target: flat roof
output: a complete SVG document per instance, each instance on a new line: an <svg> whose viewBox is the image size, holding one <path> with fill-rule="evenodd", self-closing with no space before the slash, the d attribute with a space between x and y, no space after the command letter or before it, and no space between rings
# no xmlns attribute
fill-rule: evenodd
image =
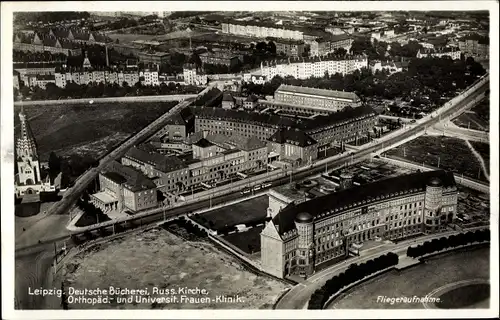
<svg viewBox="0 0 500 320"><path fill-rule="evenodd" d="M119 200L109 193L105 191L103 191L91 195L91 196L96 198L100 201L106 204L112 203L117 201Z"/></svg>

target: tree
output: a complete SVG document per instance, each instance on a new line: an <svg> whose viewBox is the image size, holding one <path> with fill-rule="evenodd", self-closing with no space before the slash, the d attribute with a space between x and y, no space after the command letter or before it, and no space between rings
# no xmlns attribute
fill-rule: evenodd
<svg viewBox="0 0 500 320"><path fill-rule="evenodd" d="M338 48L334 50L334 55L345 56L347 54L347 50L345 48L341 47L342 48Z"/></svg>

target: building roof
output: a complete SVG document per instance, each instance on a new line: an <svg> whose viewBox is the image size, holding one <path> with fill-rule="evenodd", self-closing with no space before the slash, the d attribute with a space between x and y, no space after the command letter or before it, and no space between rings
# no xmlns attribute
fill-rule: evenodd
<svg viewBox="0 0 500 320"><path fill-rule="evenodd" d="M272 127L287 127L298 128L308 133L312 131L320 130L324 127L331 126L347 122L355 121L361 118L377 116L377 113L369 106L362 106L354 108L346 107L341 111L332 113L328 115L324 115L318 116L312 119L295 119L270 113L248 112L249 111L227 109L208 107L197 107L192 109L197 118L208 119L216 119L224 121L230 121L254 124Z"/></svg>
<svg viewBox="0 0 500 320"><path fill-rule="evenodd" d="M181 169L187 166L178 158L174 156L168 156L155 152L144 150L144 147L139 148L134 146L126 153L124 157L133 159L133 160L152 165L157 170L165 173Z"/></svg>
<svg viewBox="0 0 500 320"><path fill-rule="evenodd" d="M305 147L313 145L317 143L316 141L307 134L301 130L297 128L281 128L275 132L272 136L268 138L268 141L275 142L281 144L291 144L296 145L301 147Z"/></svg>
<svg viewBox="0 0 500 320"><path fill-rule="evenodd" d="M134 168L133 167L125 166L120 163L116 161L113 161L107 165L102 172L102 174L115 182L119 184L125 184L126 188L134 192L156 188L155 183L141 172Z"/></svg>
<svg viewBox="0 0 500 320"><path fill-rule="evenodd" d="M289 93L296 94L305 94L326 97L334 98L347 99L355 101L359 100L358 96L353 92L348 92L332 90L307 87L295 86L282 84L276 91L277 92Z"/></svg>
<svg viewBox="0 0 500 320"><path fill-rule="evenodd" d="M256 102L258 101L258 97L252 94L250 95L249 95L245 101L248 102Z"/></svg>
<svg viewBox="0 0 500 320"><path fill-rule="evenodd" d="M234 102L235 100L231 93L227 92L224 92L223 94L222 101L230 102Z"/></svg>
<svg viewBox="0 0 500 320"><path fill-rule="evenodd" d="M195 145L202 148L206 148L215 145L209 141L205 138L203 138L201 139L195 143L193 144Z"/></svg>
<svg viewBox="0 0 500 320"><path fill-rule="evenodd" d="M370 202L374 202L410 193L424 191L429 182L437 178L442 184L443 188L455 187L455 181L453 173L442 170L421 172L381 180L322 196L296 205L292 203L280 211L272 220L274 224L278 226L278 230L280 234L293 230L295 226L294 222L298 216L305 212L312 216L314 221L315 220L340 214L348 209L358 208L368 206Z"/></svg>

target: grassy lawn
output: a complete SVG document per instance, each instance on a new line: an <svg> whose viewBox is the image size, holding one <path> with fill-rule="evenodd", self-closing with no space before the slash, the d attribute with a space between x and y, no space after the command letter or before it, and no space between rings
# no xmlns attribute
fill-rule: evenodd
<svg viewBox="0 0 500 320"><path fill-rule="evenodd" d="M151 298L159 297L164 295L153 294L153 287L177 290L181 287L206 289L209 293L203 297L211 298L209 302L196 304L192 303L119 303L115 301L109 304L70 304L69 309L247 309L272 308L270 304L287 286L280 282L248 272L231 256L218 250L211 243L186 241L162 229L154 229L109 242L77 256L67 263L65 273L59 275L57 281L63 280L70 286L79 289L109 288L109 286L132 289L142 289L147 288ZM244 299L242 303L226 303L214 301L217 295L240 296ZM203 295L188 294L189 297L198 298ZM173 296L180 298L181 294L177 292Z"/></svg>
<svg viewBox="0 0 500 320"><path fill-rule="evenodd" d="M422 136L418 138L388 151L387 155L408 160L420 164L424 163L437 168L439 163L439 168L454 172L478 180L487 181L481 168L480 164L463 140L455 138L438 136Z"/></svg>
<svg viewBox="0 0 500 320"><path fill-rule="evenodd" d="M84 213L81 217L75 224L75 226L80 227L89 226L98 223L100 223L111 220L106 214L100 214L98 218L93 214Z"/></svg>
<svg viewBox="0 0 500 320"><path fill-rule="evenodd" d="M252 254L256 252L260 252L261 245L260 240L260 234L265 226L264 225L256 227L244 232L235 233L224 236L223 238L234 245L239 248L243 251L247 253Z"/></svg>
<svg viewBox="0 0 500 320"><path fill-rule="evenodd" d="M262 196L258 197L231 205L220 208L197 215L192 217L192 219L202 224L206 227L215 230L217 230L226 226L232 226L240 224L243 224L258 220L263 219L267 216L267 208L269 203L267 194ZM207 221L200 221L200 216L204 217ZM208 223L210 222L214 223L211 225Z"/></svg>
<svg viewBox="0 0 500 320"><path fill-rule="evenodd" d="M481 119L476 113L466 112L464 113L463 113L452 122L461 127L466 128L473 130L477 130L484 131L488 129L488 123Z"/></svg>
<svg viewBox="0 0 500 320"><path fill-rule="evenodd" d="M15 207L15 215L19 217L28 217L36 215L40 212L40 207L41 203L39 202L34 202L32 203L16 204Z"/></svg>
<svg viewBox="0 0 500 320"><path fill-rule="evenodd" d="M172 108L177 102L113 103L90 105L59 105L37 106L24 106L29 121L38 145L38 151L42 161L47 161L51 150L60 156L75 153L86 154L97 157L112 149L115 145L141 129ZM17 114L20 108L16 107L15 112L15 124L20 123Z"/></svg>
<svg viewBox="0 0 500 320"><path fill-rule="evenodd" d="M445 285L464 280L475 279L490 279L489 262L489 248L480 248L478 249L444 254L428 260L423 264L401 271L392 271L368 281L350 290L330 305L330 309L353 309L357 308L372 309L422 309L425 307L420 303L397 303L391 304L377 302L377 296L398 297L423 297L432 291ZM470 290L462 294L472 294L477 290ZM482 305L484 309L489 307ZM480 304L487 302L483 300Z"/></svg>

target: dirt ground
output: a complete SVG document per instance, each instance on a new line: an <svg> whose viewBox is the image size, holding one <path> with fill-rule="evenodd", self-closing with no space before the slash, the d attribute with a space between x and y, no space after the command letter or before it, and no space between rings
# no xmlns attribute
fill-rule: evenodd
<svg viewBox="0 0 500 320"><path fill-rule="evenodd" d="M206 289L209 293L205 295L193 294L187 296L194 298L207 297L211 300L205 303L175 302L171 303L131 302L118 303L116 298L108 304L70 304L69 309L152 309L244 309L271 308L274 301L287 286L280 282L254 274L243 269L233 257L216 249L212 244L205 242L191 242L185 241L164 230L153 229L108 243L87 253L81 254L69 261L59 278L66 280L66 288L87 289L116 287L132 289L148 288L149 297L153 298L162 296L181 299L182 292L177 291L172 295L163 295L153 294L153 287L178 290L179 287ZM242 301L231 303L218 301L217 296L241 297Z"/></svg>

